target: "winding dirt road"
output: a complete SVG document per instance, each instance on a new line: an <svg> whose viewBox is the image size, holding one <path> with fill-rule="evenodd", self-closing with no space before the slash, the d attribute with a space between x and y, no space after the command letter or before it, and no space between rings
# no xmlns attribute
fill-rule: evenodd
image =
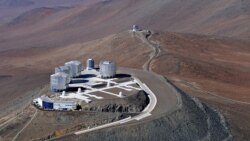
<svg viewBox="0 0 250 141"><path fill-rule="evenodd" d="M13 138L12 141L15 141L22 132L24 129L25 131L25 128L29 126L29 125L33 120L36 116L38 112L37 108L35 111L35 112L29 122L27 123L26 124Z"/></svg>

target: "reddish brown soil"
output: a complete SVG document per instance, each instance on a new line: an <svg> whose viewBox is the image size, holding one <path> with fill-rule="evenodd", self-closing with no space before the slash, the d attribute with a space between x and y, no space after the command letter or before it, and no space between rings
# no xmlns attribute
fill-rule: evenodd
<svg viewBox="0 0 250 141"><path fill-rule="evenodd" d="M150 40L159 41L161 48L160 55L154 60L151 67L156 72L166 76L177 85L191 94L201 98L205 102L210 104L218 108L226 114L233 132L238 139L242 139L246 138L250 124L245 124L242 129L242 122L237 123L237 115L245 119L250 118L250 114L245 112L247 107L236 101L249 102L249 90L250 78L249 74L250 69L248 64L250 61L249 54L249 43L245 41L228 38L219 38L212 36L203 36L175 33L159 33L154 35ZM4 100L1 99L1 108L6 108L6 104L16 100L12 98L16 98L24 97L28 95L26 92L35 88L43 85L49 81L49 73L53 73L54 66L61 65L66 61L73 59L78 59L83 62L89 57L93 58L98 62L99 60L106 59L114 60L122 67L142 68L142 65L147 61L149 53L153 50L146 44L129 32L124 33L111 35L105 38L79 44L74 44L60 48L35 48L1 52L1 66L0 73L2 77L0 83L6 87L0 93ZM239 111L235 108L228 109L228 105L242 109ZM222 96L223 98L216 96L217 95Z"/></svg>
<svg viewBox="0 0 250 141"><path fill-rule="evenodd" d="M7 50L15 48L40 47L59 47L78 42L78 43L100 38L115 33L129 29L134 23L151 29L163 31L169 31L212 35L231 36L241 38L249 39L250 35L249 21L250 13L250 5L249 1L227 0L214 0L206 1L194 0L190 1L174 0L163 1L147 0L112 0L107 2L102 1L96 4L85 6L87 5L82 5L69 8L63 8L59 11L58 8L39 8L26 13L14 19L0 28L0 50ZM23 23L29 23L28 25Z"/></svg>
<svg viewBox="0 0 250 141"><path fill-rule="evenodd" d="M250 54L249 43L242 41L238 41L231 39L223 39L211 37L198 36L194 35L186 35L167 33L162 33L164 34L154 36L153 40L157 40L161 43L161 47L162 51L160 56L154 61L153 70L159 73L163 74L167 76L173 76L184 81L187 81L191 83L194 82L202 89L214 92L229 98L237 100L242 101L250 102L249 88L250 82Z"/></svg>
<svg viewBox="0 0 250 141"><path fill-rule="evenodd" d="M249 1L227 0L216 0L206 1L194 0L190 1L176 0L161 1L149 0L112 0L110 1L102 2L92 5L82 5L71 8L55 9L40 8L26 13L0 27L0 84L1 88L0 95L0 111L1 115L18 102L21 106L23 101L19 102L21 98L25 99L30 95L29 91L48 83L49 79L49 74L52 73L55 66L62 65L65 61L78 59L83 62L89 57L94 58L97 62L104 59L115 60L122 67L141 68L146 61L151 50L147 44L143 43L132 34L127 32L119 34L112 34L129 29L134 24L138 24L144 27L161 31L169 31L204 34L217 36L205 36L189 34L173 33L164 33L154 34L151 40L160 41L161 53L152 63L152 70L166 76L173 82L193 95L201 98L205 102L221 109L229 120L230 125L238 140L246 140L250 128L250 124L245 120L250 118L250 114L246 111L250 108L242 103L244 102L250 102L249 88L250 84L250 51L249 45L250 31L249 25L250 5ZM218 37L218 35L223 36L230 36L235 38ZM17 13L21 14L22 9L17 9ZM240 39L248 39L244 41Z"/></svg>
<svg viewBox="0 0 250 141"><path fill-rule="evenodd" d="M152 40L159 41L161 48L161 53L154 61L152 66L154 71L164 75L180 88L190 94L199 98L204 102L222 112L228 121L230 129L235 139L240 141L249 139L250 124L248 120L250 116L249 110L250 106L250 94L249 96L250 88L249 89L250 81L250 53L249 42L227 38L221 38L192 35L173 33L163 33L153 36Z"/></svg>
<svg viewBox="0 0 250 141"><path fill-rule="evenodd" d="M23 49L12 51L1 52L0 74L3 76L0 82L4 89L0 93L1 97L0 102L0 109L5 112L6 106L10 105L14 101L23 97L27 96L27 92L35 88L40 87L49 82L49 74L52 74L55 66L63 65L66 61L78 59L84 63L88 57L93 58L97 62L104 59L113 60L119 64L119 66L127 67L140 68L148 58L148 54L151 50L137 39L136 38L132 38L132 34L127 32L122 34L112 35L105 38L85 43L79 44L73 44L69 46L61 48L48 48L50 49L39 48Z"/></svg>

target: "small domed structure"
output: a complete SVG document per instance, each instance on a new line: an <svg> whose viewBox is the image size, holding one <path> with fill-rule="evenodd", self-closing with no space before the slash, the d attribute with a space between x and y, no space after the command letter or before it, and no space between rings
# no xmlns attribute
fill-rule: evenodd
<svg viewBox="0 0 250 141"><path fill-rule="evenodd" d="M95 63L93 59L91 58L87 60L86 65L86 69L89 70L94 69Z"/></svg>
<svg viewBox="0 0 250 141"><path fill-rule="evenodd" d="M139 31L140 30L138 25L133 25L133 32Z"/></svg>

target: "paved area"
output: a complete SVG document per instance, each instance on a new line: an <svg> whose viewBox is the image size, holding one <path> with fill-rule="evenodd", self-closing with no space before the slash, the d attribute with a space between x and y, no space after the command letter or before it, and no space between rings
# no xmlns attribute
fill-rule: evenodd
<svg viewBox="0 0 250 141"><path fill-rule="evenodd" d="M129 117L125 119L111 123L103 125L89 129L82 130L74 133L74 135L78 135L97 130L110 127L123 125L135 123L137 124L144 121L145 120L149 120L159 116L162 114L169 112L173 109L178 105L178 101L177 94L176 90L169 84L168 84L164 78L156 74L145 71L132 69L127 69L123 68L118 70L120 71L118 72L131 74L136 78L135 80L141 87L141 88L149 94L150 103L148 105L142 112L142 113L134 117Z"/></svg>
<svg viewBox="0 0 250 141"><path fill-rule="evenodd" d="M89 71L83 71L82 74L83 77L79 78L74 78L72 83L68 85L70 86L68 87L75 88L82 88L86 89L84 91L78 90L78 92L63 92L59 97L63 99L77 99L83 101L87 103L91 102L93 100L97 100L106 99L106 96L109 95L115 98L123 98L125 94L125 96L129 96L132 91L137 90L135 91L142 90L140 89L142 88L130 86L136 84L137 84L137 82L133 80L135 79L129 77L129 79L128 80L119 82L119 80L123 80L119 78L103 79L96 76L99 76L99 72L95 71L96 70L93 70ZM90 85L98 85L100 84L104 84L104 86L100 88L97 88ZM96 92L101 92L101 95L95 95ZM78 83L75 83L73 82L77 82Z"/></svg>
<svg viewBox="0 0 250 141"><path fill-rule="evenodd" d="M140 70L124 68L120 68L119 71L123 73L127 72L128 73L136 77L142 82L153 92L157 99L157 103L154 109L151 113L153 115L159 115L170 111L175 108L178 104L178 95L174 87L173 87L168 83L166 81L163 77L154 73Z"/></svg>

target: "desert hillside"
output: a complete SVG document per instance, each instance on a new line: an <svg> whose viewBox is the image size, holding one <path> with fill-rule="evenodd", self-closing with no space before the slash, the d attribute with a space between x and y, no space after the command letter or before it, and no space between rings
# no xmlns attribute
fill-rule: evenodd
<svg viewBox="0 0 250 141"><path fill-rule="evenodd" d="M152 71L156 72L168 78L173 83L184 90L188 93L197 97L222 111L230 121L234 135L239 139L246 139L250 124L245 124L250 116L247 111L250 98L248 94L250 90L248 86L250 82L249 74L250 70L249 65L249 42L230 38L225 38L210 36L203 36L191 34L185 34L165 32L154 32L148 40L153 44L158 44L160 47L160 51L156 58L152 61L151 65ZM77 59L83 62L90 57L94 58L97 62L103 59L115 60L120 67L125 67L141 69L143 64L147 59L152 50L144 40L129 31L117 34L113 34L103 38L87 42L72 44L68 46L59 48L33 48L21 49L13 51L6 51L1 53L1 70L2 79L1 83L6 89L1 94L1 110L6 109L7 106L18 101L20 104L26 100L37 94L30 95L29 91L40 86L47 84L49 80L48 75L53 72L54 66L57 66L68 60ZM14 99L22 95L21 99ZM236 122L240 119L243 122Z"/></svg>
<svg viewBox="0 0 250 141"><path fill-rule="evenodd" d="M79 5L66 8L58 12L58 6L56 6L48 13L46 8L40 8L34 11L34 9L27 11L11 21L3 25L0 29L0 33L5 33L0 36L1 41L0 46L1 50L8 47L8 49L12 48L31 47L31 46L38 47L57 47L76 42L80 42L90 40L97 39L113 33L120 32L129 29L134 23L150 29L162 31L169 31L213 35L228 36L249 39L250 7L250 2L245 0L246 1L230 0L231 1L223 0L202 1L196 0L189 1L175 0L160 1L148 0L128 0L124 1L118 0L107 0L88 5ZM23 24L22 20L33 24L28 26ZM37 19L37 15L43 15L41 18Z"/></svg>
<svg viewBox="0 0 250 141"><path fill-rule="evenodd" d="M113 60L121 67L141 69L152 53L152 46L157 47L156 57L151 60L149 68L154 72L163 76L186 93L199 98L205 105L209 105L208 113L213 114L210 110L211 107L221 112L225 117L234 138L240 141L249 139L250 125L248 120L250 116L250 97L249 93L250 77L250 0L212 0L208 1L192 0L187 1L181 0L75 0L23 0L0 0L0 86L4 89L0 90L0 115L2 116L22 107L37 96L39 90L49 83L49 75L54 72L54 67L60 65L69 60L79 60L84 63L87 58L92 58L97 62L104 59ZM141 28L151 31L149 36L145 37L143 32L133 33L130 30L133 24L138 24ZM159 122L168 121L166 117L144 125L150 127ZM104 135L116 132L111 128L108 132L97 132ZM122 127L118 131L130 130ZM88 134L91 139L95 135ZM135 131L141 127L134 127ZM186 108L192 110L191 106ZM176 115L172 115L174 120ZM196 116L191 116L195 120Z"/></svg>

